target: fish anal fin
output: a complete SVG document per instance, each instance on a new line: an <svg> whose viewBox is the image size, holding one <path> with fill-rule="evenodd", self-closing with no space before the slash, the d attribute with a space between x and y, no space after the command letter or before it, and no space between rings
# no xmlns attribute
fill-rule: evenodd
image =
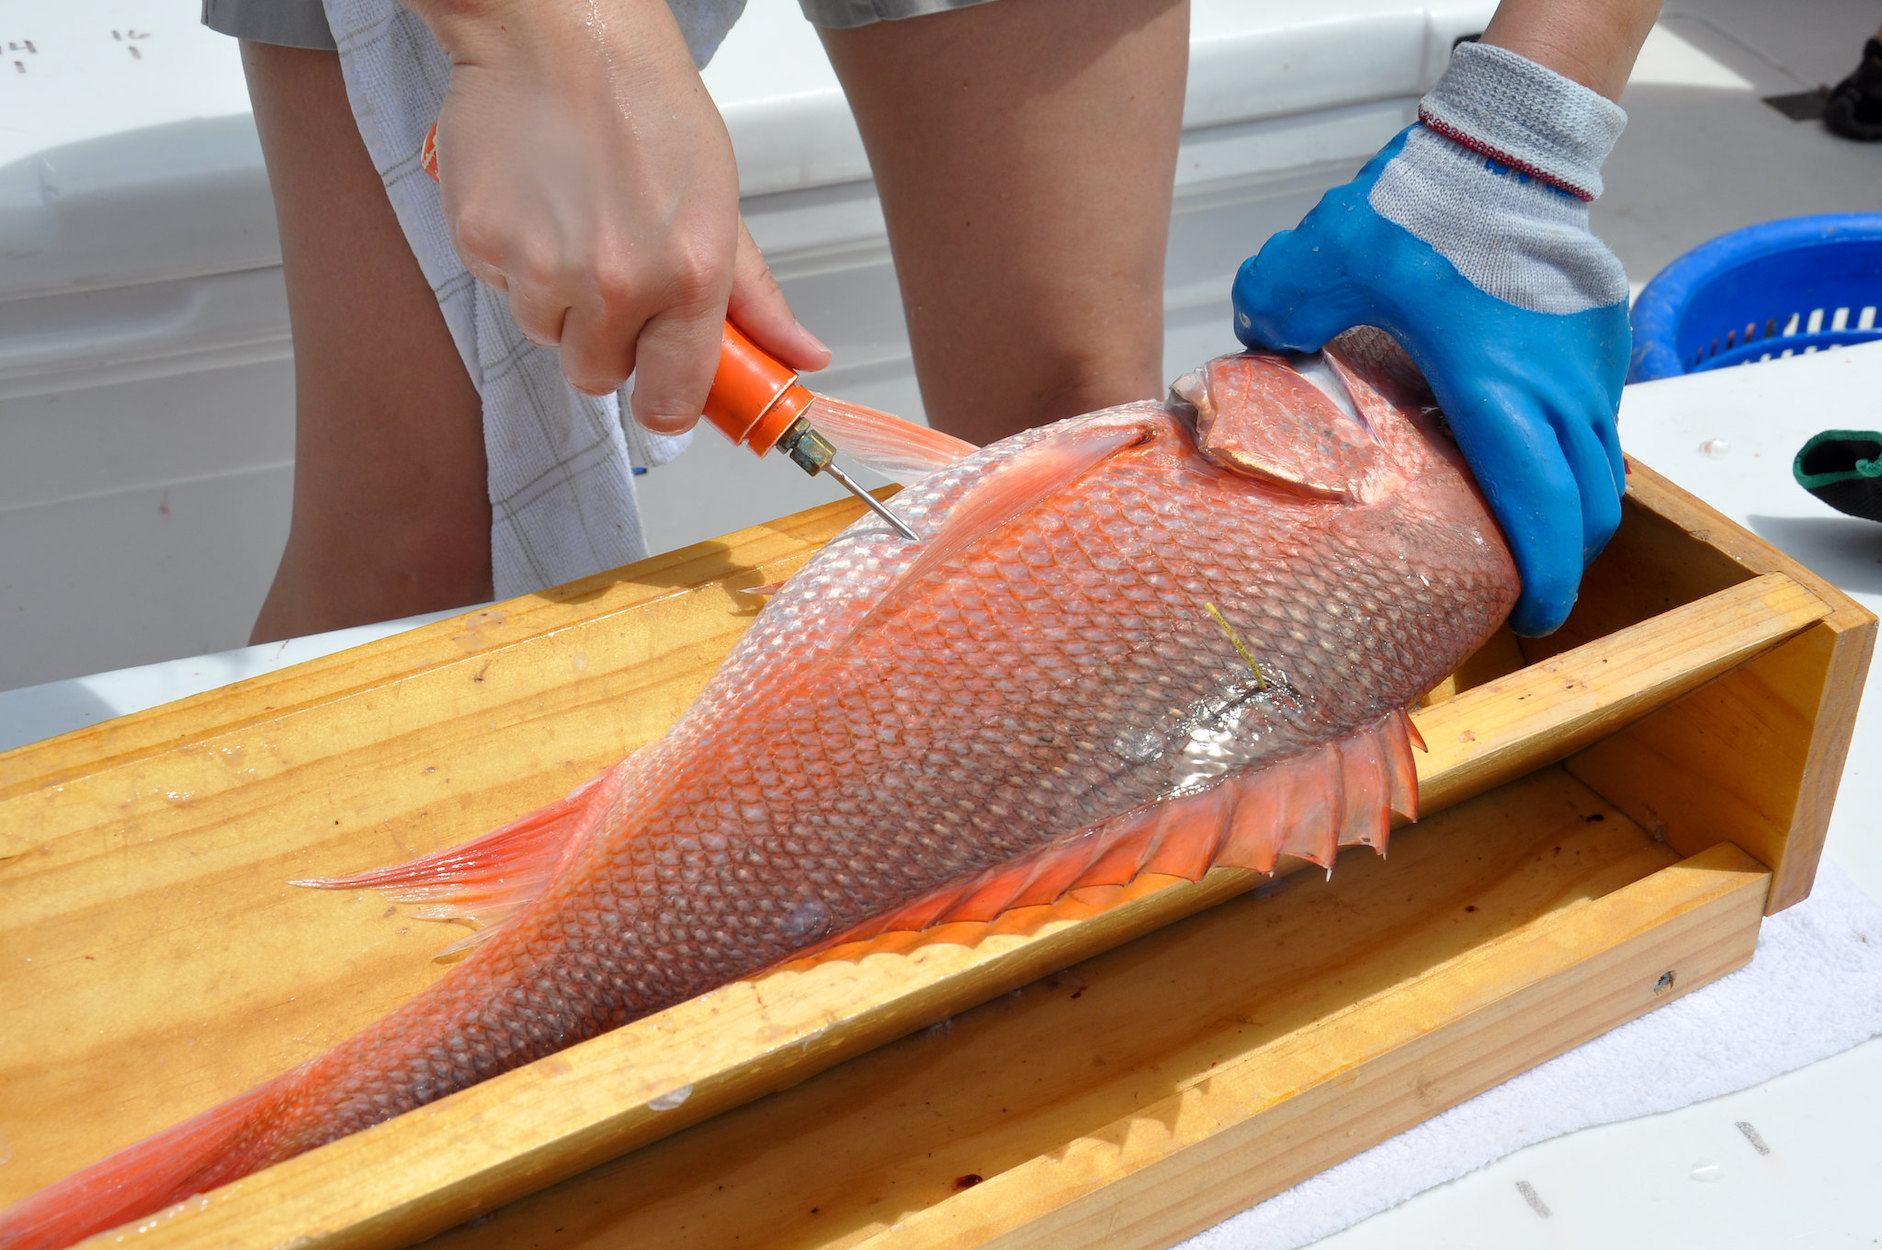
<svg viewBox="0 0 1882 1250"><path fill-rule="evenodd" d="M1216 862L1216 855L1229 829L1239 787L1233 781L1218 784L1195 794L1162 803L1155 848L1142 865L1141 871L1181 878L1192 881L1200 880Z"/></svg>
<svg viewBox="0 0 1882 1250"><path fill-rule="evenodd" d="M1397 711L1339 738L1266 765L1232 774L1207 788L1138 809L1055 842L1033 854L933 892L830 938L813 955L868 942L867 950L905 950L927 941L960 942L990 933L1031 932L1049 922L1091 914L1177 879L1196 881L1218 866L1272 873L1283 854L1330 869L1340 846L1365 844L1384 854L1395 808L1415 818L1417 784L1405 712Z"/></svg>
<svg viewBox="0 0 1882 1250"><path fill-rule="evenodd" d="M422 904L413 914L424 919L469 921L483 927L440 952L440 958L475 945L540 895L569 854L599 825L617 796L634 760L630 758L589 780L567 796L476 839L401 864L345 876L297 880L292 885L331 890L373 889L398 902Z"/></svg>

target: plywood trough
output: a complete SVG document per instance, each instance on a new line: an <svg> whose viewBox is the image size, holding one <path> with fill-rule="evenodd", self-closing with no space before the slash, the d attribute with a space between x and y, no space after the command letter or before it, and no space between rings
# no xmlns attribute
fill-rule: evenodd
<svg viewBox="0 0 1882 1250"><path fill-rule="evenodd" d="M1833 588L1637 465L1623 524L1566 629L1540 644L1502 636L1439 689L1416 719L1432 750L1419 760L1425 821L1396 835L1388 862L1348 851L1334 871L1259 879L1232 870L1156 889L1095 918L781 972L731 986L225 1188L102 1241L157 1246L574 1246L1163 1246L1746 961L1762 916L1808 894L1873 641L1874 618ZM0 757L0 1204L296 1064L384 1013L441 974L429 955L457 933L374 898L294 890L286 880L392 862L476 835L559 794L665 728L703 683L756 609L737 588L781 580L852 518L842 503Z"/></svg>

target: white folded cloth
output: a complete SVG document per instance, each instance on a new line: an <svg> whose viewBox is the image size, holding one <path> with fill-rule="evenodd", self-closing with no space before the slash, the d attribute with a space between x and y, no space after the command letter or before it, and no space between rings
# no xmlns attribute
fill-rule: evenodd
<svg viewBox="0 0 1882 1250"><path fill-rule="evenodd" d="M623 412L620 396L590 397L571 388L561 374L557 352L528 343L510 315L507 297L472 279L451 244L436 185L419 165L419 148L439 112L450 78L450 65L421 20L393 0L325 0L355 118L406 237L443 310L451 334L482 397L492 523L491 548L496 599L510 598L647 556L632 477L635 466L661 465L683 450L691 438L650 435ZM742 9L745 0L682 0L673 7L697 63L704 66Z"/></svg>
<svg viewBox="0 0 1882 1250"><path fill-rule="evenodd" d="M1882 906L1869 898L1833 863L1822 863L1810 898L1764 921L1752 965L1628 1023L1380 1144L1182 1243L1191 1250L1287 1250L1308 1244L1529 1145L1591 1126L1667 1111L1750 1087L1882 1035Z"/></svg>

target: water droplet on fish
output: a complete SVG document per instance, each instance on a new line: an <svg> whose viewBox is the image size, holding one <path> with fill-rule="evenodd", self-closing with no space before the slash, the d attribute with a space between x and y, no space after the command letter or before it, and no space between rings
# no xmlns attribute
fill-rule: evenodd
<svg viewBox="0 0 1882 1250"><path fill-rule="evenodd" d="M652 1098L647 1105L650 1110L659 1111L672 1110L682 1105L692 1096L693 1086L689 1083Z"/></svg>
<svg viewBox="0 0 1882 1250"><path fill-rule="evenodd" d="M1731 449L1730 443L1726 440L1718 438L1712 438L1700 444L1698 449L1701 454L1713 459L1721 459L1728 455Z"/></svg>
<svg viewBox="0 0 1882 1250"><path fill-rule="evenodd" d="M786 934L793 942L806 943L827 933L831 924L831 914L827 906L816 898L808 898L797 902L783 922Z"/></svg>
<svg viewBox="0 0 1882 1250"><path fill-rule="evenodd" d="M1707 1159L1701 1159L1693 1165L1690 1175L1693 1180L1708 1183L1714 1183L1724 1180L1724 1170L1721 1164Z"/></svg>

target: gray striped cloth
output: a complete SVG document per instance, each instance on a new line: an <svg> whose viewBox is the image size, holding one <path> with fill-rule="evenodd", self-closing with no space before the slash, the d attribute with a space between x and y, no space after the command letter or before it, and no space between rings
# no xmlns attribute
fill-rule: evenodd
<svg viewBox="0 0 1882 1250"><path fill-rule="evenodd" d="M481 394L492 518L492 564L497 598L517 596L640 559L648 554L633 483L634 467L661 465L684 450L691 438L651 435L625 414L620 396L588 397L566 384L556 352L528 343L510 315L507 296L473 280L451 245L437 187L419 165L419 151L449 85L450 65L421 20L393 0L325 0L353 112L402 228L436 297L470 376ZM698 64L705 65L741 11L745 0L680 0L674 10Z"/></svg>

